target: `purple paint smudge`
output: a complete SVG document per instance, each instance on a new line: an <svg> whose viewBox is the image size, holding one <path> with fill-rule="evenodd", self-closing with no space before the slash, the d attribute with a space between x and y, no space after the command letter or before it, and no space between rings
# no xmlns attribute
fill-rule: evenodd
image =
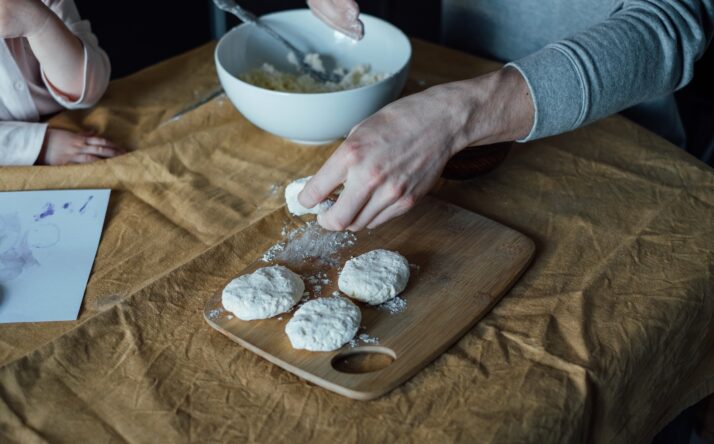
<svg viewBox="0 0 714 444"><path fill-rule="evenodd" d="M89 203L93 198L93 195L90 195L86 202L83 204L79 210L79 212L83 214L86 208Z"/></svg>
<svg viewBox="0 0 714 444"><path fill-rule="evenodd" d="M54 205L51 203L47 203L44 211L38 215L35 215L34 218L35 222L45 218L53 215L54 213Z"/></svg>
<svg viewBox="0 0 714 444"><path fill-rule="evenodd" d="M7 282L16 278L22 274L25 268L40 265L33 255L28 242L28 233L23 231L19 218L16 214L0 214L0 247L0 282Z"/></svg>

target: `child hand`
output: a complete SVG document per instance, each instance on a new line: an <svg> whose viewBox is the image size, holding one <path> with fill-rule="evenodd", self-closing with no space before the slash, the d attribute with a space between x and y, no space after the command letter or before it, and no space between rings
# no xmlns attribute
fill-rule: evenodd
<svg viewBox="0 0 714 444"><path fill-rule="evenodd" d="M0 0L0 38L12 38L29 36L42 29L52 15L52 11L39 0Z"/></svg>
<svg viewBox="0 0 714 444"><path fill-rule="evenodd" d="M64 130L48 128L44 143L36 163L50 165L80 164L91 163L100 160L117 156L126 153L126 151L118 147L111 142L101 137L96 137L91 134L79 134Z"/></svg>

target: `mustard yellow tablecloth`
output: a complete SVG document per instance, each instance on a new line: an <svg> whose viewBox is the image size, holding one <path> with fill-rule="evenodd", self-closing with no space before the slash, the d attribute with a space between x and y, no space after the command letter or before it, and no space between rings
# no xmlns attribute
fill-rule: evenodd
<svg viewBox="0 0 714 444"><path fill-rule="evenodd" d="M279 238L283 184L315 171L334 147L301 147L264 133L245 120L226 99L217 99L172 123L168 117L217 87L211 44L113 83L99 107L86 112L65 113L52 120L53 126L94 129L133 150L129 155L88 166L0 168L0 190L103 187L113 188L104 234L78 322L0 326L0 441L19 442L484 442L646 442L680 411L714 392L714 171L682 151L618 116L565 135L517 146L499 169L478 180L440 184L435 195L518 229L535 240L538 250L534 264L503 301L458 343L406 384L375 402L356 402L313 386L253 355L211 329L202 319L202 304L224 281L254 259ZM471 77L499 67L494 63L414 40L414 58L407 93L450 80Z"/></svg>

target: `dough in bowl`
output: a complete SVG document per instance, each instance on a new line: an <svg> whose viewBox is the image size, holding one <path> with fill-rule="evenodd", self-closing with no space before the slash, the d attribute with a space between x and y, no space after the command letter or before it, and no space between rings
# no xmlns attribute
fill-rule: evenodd
<svg viewBox="0 0 714 444"><path fill-rule="evenodd" d="M222 293L222 302L225 309L233 313L241 320L247 320L266 319L285 312L294 306L302 297L305 287L301 277L282 265L276 265L261 268L250 274L240 276L230 282L224 289Z"/></svg>
<svg viewBox="0 0 714 444"><path fill-rule="evenodd" d="M332 351L338 349L351 340L359 329L361 318L361 313L358 307L348 299L340 296L333 296L309 301L299 307L285 327L285 331L294 349L303 349L311 351Z"/></svg>
<svg viewBox="0 0 714 444"><path fill-rule="evenodd" d="M368 252L347 261L339 277L338 282L339 290L352 298L373 305L381 304L393 298L405 289L410 275L409 263L401 254L392 251L380 249Z"/></svg>
<svg viewBox="0 0 714 444"><path fill-rule="evenodd" d="M294 181L287 185L285 189L285 198L288 210L292 214L296 216L300 216L308 214L319 214L328 210L334 203L331 199L327 199L311 208L304 207L298 200L298 196L312 176L308 176Z"/></svg>

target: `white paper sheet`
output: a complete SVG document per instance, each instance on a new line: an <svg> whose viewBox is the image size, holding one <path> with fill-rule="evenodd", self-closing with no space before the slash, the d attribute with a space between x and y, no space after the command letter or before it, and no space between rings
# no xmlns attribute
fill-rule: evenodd
<svg viewBox="0 0 714 444"><path fill-rule="evenodd" d="M76 320L97 251L111 190L76 190L0 192L0 323Z"/></svg>

